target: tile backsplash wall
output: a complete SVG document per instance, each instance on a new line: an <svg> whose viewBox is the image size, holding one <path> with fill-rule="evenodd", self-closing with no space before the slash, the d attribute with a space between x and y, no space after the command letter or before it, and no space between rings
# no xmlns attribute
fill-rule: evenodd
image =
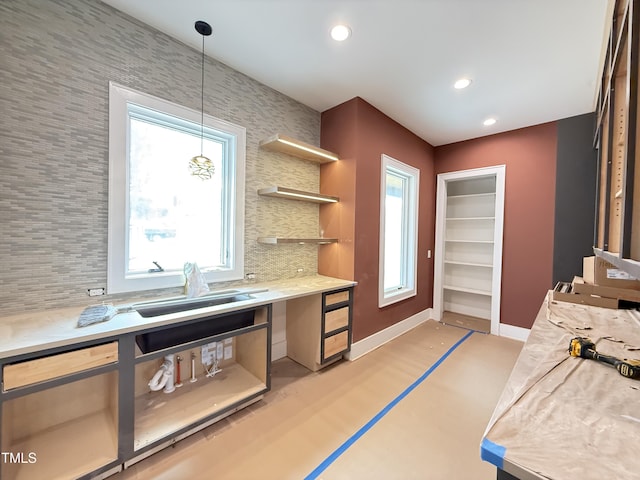
<svg viewBox="0 0 640 480"><path fill-rule="evenodd" d="M106 287L108 188L108 85L111 81L200 110L200 52L191 48L97 0L1 0L0 11L0 209L0 316L50 308L87 305L103 301L118 303L131 299L125 296L88 297L87 288ZM276 133L285 133L312 144L319 144L321 114L214 60L207 57L205 87L205 112L247 128L245 242L245 272L255 274L257 282L317 273L317 245L259 245L258 236L318 236L318 205L257 196L257 189L275 184L315 192L319 186L319 165L258 148L259 141ZM207 42L207 51L215 55L215 33ZM145 296L178 292L174 289Z"/></svg>

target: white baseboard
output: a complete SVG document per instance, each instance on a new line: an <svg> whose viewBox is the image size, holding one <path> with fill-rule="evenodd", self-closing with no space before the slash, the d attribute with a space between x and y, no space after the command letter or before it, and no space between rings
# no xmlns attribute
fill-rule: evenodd
<svg viewBox="0 0 640 480"><path fill-rule="evenodd" d="M500 323L499 328L499 336L505 337L524 342L527 340L530 330L526 328L505 324Z"/></svg>
<svg viewBox="0 0 640 480"><path fill-rule="evenodd" d="M352 344L351 349L344 357L349 360L355 360L395 338L405 333L431 318L432 313L431 308L429 308L395 324L366 338Z"/></svg>
<svg viewBox="0 0 640 480"><path fill-rule="evenodd" d="M431 307L391 326L366 338L352 344L351 351L346 354L345 358L349 360L355 360L360 357L381 346L393 339L409 331L429 319L434 319ZM501 336L524 342L527 340L530 330L525 328L506 324L499 324L499 336ZM278 360L287 356L287 344L286 339L272 342L272 361Z"/></svg>

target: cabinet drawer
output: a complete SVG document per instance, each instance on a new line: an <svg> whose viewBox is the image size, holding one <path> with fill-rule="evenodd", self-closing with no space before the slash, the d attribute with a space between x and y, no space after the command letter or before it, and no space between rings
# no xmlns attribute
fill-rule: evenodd
<svg viewBox="0 0 640 480"><path fill-rule="evenodd" d="M334 355L347 350L348 348L348 331L344 331L335 335L328 337L323 340L324 344L324 359L328 358Z"/></svg>
<svg viewBox="0 0 640 480"><path fill-rule="evenodd" d="M349 307L344 307L339 309L325 313L325 332L330 332L346 326L348 325L349 317Z"/></svg>
<svg viewBox="0 0 640 480"><path fill-rule="evenodd" d="M349 290L325 295L325 306L329 306L340 303L345 302L349 300Z"/></svg>
<svg viewBox="0 0 640 480"><path fill-rule="evenodd" d="M107 344L89 347L69 352L49 356L33 360L7 365L3 368L4 391L60 377L118 361L118 342L112 342Z"/></svg>

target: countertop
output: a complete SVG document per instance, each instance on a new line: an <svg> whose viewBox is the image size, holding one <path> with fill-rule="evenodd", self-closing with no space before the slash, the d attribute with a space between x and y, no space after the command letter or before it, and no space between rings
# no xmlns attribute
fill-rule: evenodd
<svg viewBox="0 0 640 480"><path fill-rule="evenodd" d="M592 360L570 357L568 351L571 339L578 336L591 338L598 352L619 358L640 359L640 312L629 310L617 310L553 301L549 292L541 308L487 428L481 446L481 458L522 480L540 479L595 480L606 478L621 480L638 478L640 462L636 444L640 430L640 380L624 378L611 366Z"/></svg>
<svg viewBox="0 0 640 480"><path fill-rule="evenodd" d="M6 358L79 343L113 337L118 335L181 322L209 315L234 311L353 286L357 282L318 275L285 280L261 283L254 283L232 288L267 289L267 291L251 294L249 299L183 312L144 318L135 311L118 314L108 321L79 328L76 321L85 307L77 307L36 312L0 317L0 358Z"/></svg>

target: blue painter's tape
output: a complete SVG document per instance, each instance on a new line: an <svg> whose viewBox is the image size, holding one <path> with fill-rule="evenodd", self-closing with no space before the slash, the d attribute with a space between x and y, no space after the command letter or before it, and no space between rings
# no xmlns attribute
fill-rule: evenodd
<svg viewBox="0 0 640 480"><path fill-rule="evenodd" d="M459 340L446 352L425 372L414 382L401 393L356 432L307 476L304 480L314 480L335 461L362 436L384 417L387 413L420 384L458 347L475 332L471 330Z"/></svg>
<svg viewBox="0 0 640 480"><path fill-rule="evenodd" d="M491 441L486 438L484 438L481 445L481 459L490 463L503 470L504 457L506 450L506 448Z"/></svg>

